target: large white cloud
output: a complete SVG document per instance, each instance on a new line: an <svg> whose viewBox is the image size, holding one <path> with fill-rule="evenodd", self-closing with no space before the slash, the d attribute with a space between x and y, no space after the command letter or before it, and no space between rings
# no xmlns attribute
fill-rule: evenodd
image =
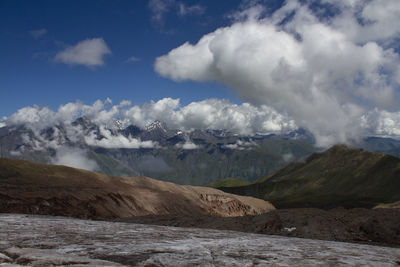
<svg viewBox="0 0 400 267"><path fill-rule="evenodd" d="M112 53L103 39L104 38L94 38L92 39L86 39L77 43L76 45L68 47L64 50L57 53L54 59L55 61L71 65L83 65L87 67L91 68L99 66L104 65L104 56Z"/></svg>
<svg viewBox="0 0 400 267"><path fill-rule="evenodd" d="M189 80L199 81L214 80L221 82L237 90L239 96L244 100L257 105L267 105L294 119L297 125L308 129L313 132L317 140L318 145L325 146L358 138L362 133L362 115L373 106L383 110L393 110L397 108L396 92L399 88L400 60L390 41L399 37L399 13L400 1L351 1L351 6L344 1L327 1L330 10L334 8L340 11L337 15L323 19L318 16L324 6L315 11L309 7L312 1L286 1L284 6L269 17L263 18L258 17L262 12L261 7L254 7L248 12L240 13L249 15L247 20L237 22L228 27L218 29L202 37L196 45L186 43L155 60L155 70L160 74L176 81ZM384 15L387 10L389 15Z"/></svg>

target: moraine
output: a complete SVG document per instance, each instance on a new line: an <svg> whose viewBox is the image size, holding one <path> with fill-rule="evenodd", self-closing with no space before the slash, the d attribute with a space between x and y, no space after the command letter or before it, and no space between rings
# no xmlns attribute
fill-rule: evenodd
<svg viewBox="0 0 400 267"><path fill-rule="evenodd" d="M270 236L230 231L211 230L194 228L182 228L75 219L71 218L29 215L0 214L0 266L34 265L33 266L176 266L308 266L397 266L400 262L400 249L348 243Z"/></svg>

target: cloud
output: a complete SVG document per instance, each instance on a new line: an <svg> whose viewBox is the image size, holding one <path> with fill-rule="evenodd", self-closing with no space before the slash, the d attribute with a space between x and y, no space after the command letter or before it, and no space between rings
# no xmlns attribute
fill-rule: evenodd
<svg viewBox="0 0 400 267"><path fill-rule="evenodd" d="M22 155L21 151L12 150L9 152L11 156L17 157Z"/></svg>
<svg viewBox="0 0 400 267"><path fill-rule="evenodd" d="M42 29L34 30L29 31L29 33L33 38L37 39L45 35L46 33L47 35L47 29L43 28Z"/></svg>
<svg viewBox="0 0 400 267"><path fill-rule="evenodd" d="M140 59L134 56L132 56L125 61L126 63L133 62L134 63L135 62L139 62L140 60Z"/></svg>
<svg viewBox="0 0 400 267"><path fill-rule="evenodd" d="M101 38L95 38L91 39L88 39L81 41L75 45L68 47L64 50L56 54L54 60L57 62L64 63L70 65L83 65L87 67L91 68L104 65L104 56L111 53L111 52L104 40Z"/></svg>
<svg viewBox="0 0 400 267"><path fill-rule="evenodd" d="M388 137L400 137L400 112L391 112L383 111L375 109L362 116L362 125L368 132L372 133L371 135L381 136Z"/></svg>
<svg viewBox="0 0 400 267"><path fill-rule="evenodd" d="M293 154L291 153L287 153L283 155L282 154L282 159L286 162L290 162L294 160L295 160L295 158Z"/></svg>
<svg viewBox="0 0 400 267"><path fill-rule="evenodd" d="M163 20L166 13L167 13L174 2L173 0L149 0L148 4L149 8L150 9L152 14L151 18L153 22L161 24L163 23Z"/></svg>
<svg viewBox="0 0 400 267"><path fill-rule="evenodd" d="M257 144L251 140L246 142L247 141L237 140L236 143L231 144L227 144L223 146L224 148L238 150L249 150L253 147L257 146Z"/></svg>
<svg viewBox="0 0 400 267"><path fill-rule="evenodd" d="M99 168L97 164L94 160L91 160L88 156L86 151L82 149L67 147L68 146L65 146L61 147L57 150L56 155L52 162L52 164L61 165L93 171L98 170Z"/></svg>
<svg viewBox="0 0 400 267"><path fill-rule="evenodd" d="M183 143L179 143L175 145L178 149L179 148L186 150L192 150L201 148L201 146L197 145L194 143L188 140L189 141L187 141Z"/></svg>
<svg viewBox="0 0 400 267"><path fill-rule="evenodd" d="M158 27L163 27L164 23L165 17L171 10L176 10L176 14L182 17L186 16L201 15L205 12L205 8L201 5L197 4L193 5L188 5L184 2L173 0L149 0L148 5L151 12L151 19Z"/></svg>
<svg viewBox="0 0 400 267"><path fill-rule="evenodd" d="M203 6L196 4L198 5L195 5L189 6L182 2L178 2L180 3L177 3L178 7L178 13L180 16L195 15L200 15L204 13L205 12L205 8Z"/></svg>
<svg viewBox="0 0 400 267"><path fill-rule="evenodd" d="M161 75L176 81L192 80L197 81L217 81L235 89L241 99L258 107L266 106L293 119L296 125L310 130L314 135L319 146L328 146L338 142L345 143L358 138L363 134L362 117L372 106L382 110L392 111L398 109L397 91L399 90L400 58L395 49L400 30L395 26L400 23L398 13L400 6L399 1L351 1L352 5L347 1L323 1L319 6L312 1L293 1L288 1L270 16L263 16L265 7L255 5L249 10L242 11L239 20L228 27L218 29L204 36L195 44L185 43L155 60L155 71ZM326 12L331 16L321 16Z"/></svg>
<svg viewBox="0 0 400 267"><path fill-rule="evenodd" d="M154 101L140 105L133 105L129 100L124 100L119 103L113 104L109 98L104 101L98 100L89 106L78 101L64 104L55 110L45 107L34 106L22 108L7 118L3 118L0 123L9 127L23 125L32 131L32 133L23 135L22 143L34 150L52 149L56 150L60 147L72 142L92 146L110 148L161 148L158 143L150 140L143 141L137 138L123 135L119 130L131 125L135 125L145 130L147 125L155 121L161 121L169 128L183 131L183 136L196 129L205 130L225 130L235 134L249 136L257 134L285 134L297 129L298 125L292 118L287 115L279 113L274 109L266 105L255 105L247 103L234 104L226 100L216 99L208 99L181 106L179 99L165 98ZM396 138L400 138L400 111L392 112L376 108L363 113L358 117L353 119L352 129L356 129L360 137L373 136L382 136ZM250 149L254 144L250 141L239 140L235 143L226 145L226 149ZM199 147L188 139L176 146L183 149L198 149ZM330 142L330 138L335 135L334 130L331 136L318 136L323 141ZM81 124L72 124L79 117L85 118ZM329 123L334 123L334 120L326 122L326 129L332 129ZM314 118L318 120L320 115L315 110ZM321 122L305 125L320 126ZM319 133L318 128L314 133Z"/></svg>
<svg viewBox="0 0 400 267"><path fill-rule="evenodd" d="M190 131L196 129L206 130L207 129L222 129L230 131L234 133L249 135L257 133L277 133L290 131L297 128L293 121L284 115L277 113L275 110L264 105L258 107L245 103L239 105L230 103L229 101L217 99L209 99L197 102L193 102L181 108L179 99L164 98L156 102L152 101L148 104L144 104L142 107L134 106L124 112L122 117L129 121L129 123L144 127L146 123L158 120L166 123L169 128Z"/></svg>
<svg viewBox="0 0 400 267"><path fill-rule="evenodd" d="M138 139L130 137L126 137L120 134L114 135L112 134L111 130L107 129L103 126L100 126L100 134L103 136L100 140L97 135L97 134L93 132L88 136L84 137L85 141L88 145L106 148L130 148L134 149L143 148L157 148L159 143L152 141L142 141Z"/></svg>

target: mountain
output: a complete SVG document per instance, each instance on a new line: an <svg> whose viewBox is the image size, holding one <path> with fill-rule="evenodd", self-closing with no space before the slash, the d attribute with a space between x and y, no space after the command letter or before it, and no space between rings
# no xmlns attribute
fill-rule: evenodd
<svg viewBox="0 0 400 267"><path fill-rule="evenodd" d="M236 194L258 197L271 202L277 207L312 207L329 208L341 206L346 207L373 207L381 203L390 203L400 200L400 159L393 156L370 152L341 145L336 145L324 152L311 155L303 162L293 162L250 185L237 187L230 187L218 188L224 191Z"/></svg>
<svg viewBox="0 0 400 267"><path fill-rule="evenodd" d="M202 185L207 185L221 178L233 177L243 181L253 181L272 172L292 160L300 159L316 151L309 139L308 133L300 131L286 135L262 135L246 136L235 134L225 130L196 130L184 132L180 130L170 129L164 123L156 121L142 128L134 125L128 125L117 119L114 124L107 125L91 121L85 117L77 118L72 124L49 125L38 128L33 125L12 125L0 128L0 157L14 158L32 161L39 163L61 164L68 165L71 160L76 165L69 165L111 175L124 176L147 176L161 180L174 182L179 184ZM94 167L88 168L84 166L84 162L91 162Z"/></svg>
<svg viewBox="0 0 400 267"><path fill-rule="evenodd" d="M67 216L85 218L94 218L98 219L121 218L134 216L175 214L183 216L202 215L232 216L253 215L264 213L274 209L270 203L255 198L232 195L212 188L188 186L182 186L145 177L131 177L133 178L111 176L63 166L40 164L20 160L0 158L0 210L4 213L22 213Z"/></svg>
<svg viewBox="0 0 400 267"><path fill-rule="evenodd" d="M85 117L81 117L70 123L59 123L55 125L37 125L33 124L17 125L10 125L0 128L0 157L4 157L27 160L39 163L67 165L111 175L124 176L146 176L161 180L190 185L207 185L224 178L233 178L246 182L253 182L260 178L265 176L289 163L301 160L315 152L322 151L314 146L315 139L308 131L301 129L282 134L269 134L239 135L226 130L196 129L189 131L184 131L177 129L169 129L165 123L156 120L144 127L139 127L118 119L107 123L92 121ZM371 151L400 156L400 141L388 138L372 137L367 137L354 145Z"/></svg>

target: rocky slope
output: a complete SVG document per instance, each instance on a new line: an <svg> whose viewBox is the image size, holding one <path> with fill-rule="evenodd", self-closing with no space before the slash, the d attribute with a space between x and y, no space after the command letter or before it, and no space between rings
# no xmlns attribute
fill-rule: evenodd
<svg viewBox="0 0 400 267"><path fill-rule="evenodd" d="M220 216L236 216L260 214L275 209L270 203L255 198L232 195L212 188L189 186L182 186L167 182L159 181L145 177L135 177L131 178L111 176L63 166L49 165L32 163L27 161L0 158L0 212L57 215L85 218L119 218L142 215L157 214L170 214L191 215L210 214Z"/></svg>
<svg viewBox="0 0 400 267"><path fill-rule="evenodd" d="M398 266L400 259L400 249L357 244L261 235L237 232L191 228L179 228L110 222L79 220L70 218L24 215L0 214L0 263L17 264L12 266L163 266L305 266Z"/></svg>
<svg viewBox="0 0 400 267"><path fill-rule="evenodd" d="M270 201L277 207L310 207L329 208L341 206L346 207L364 207L371 208L381 203L388 203L400 201L400 159L393 156L370 152L341 145L337 145L322 153L314 154L309 157L303 162L294 162L253 184L245 186L219 188L224 191L232 193L257 197Z"/></svg>

